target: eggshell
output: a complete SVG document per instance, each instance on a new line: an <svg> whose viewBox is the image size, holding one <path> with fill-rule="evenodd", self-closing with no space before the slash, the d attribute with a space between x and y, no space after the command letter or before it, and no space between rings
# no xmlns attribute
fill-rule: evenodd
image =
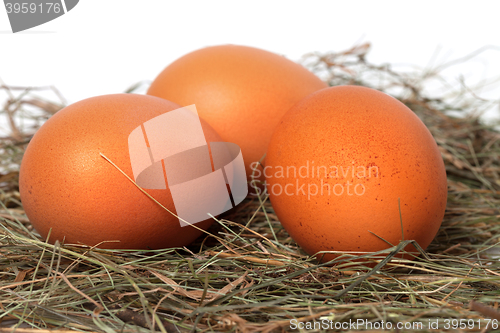
<svg viewBox="0 0 500 333"><path fill-rule="evenodd" d="M447 199L447 180L444 164L436 143L429 131L419 118L408 108L396 99L376 90L357 86L339 86L324 89L307 97L294 106L283 118L272 137L266 160L267 187L273 207L282 224L296 242L308 253L312 255L320 251L343 251L366 252L377 251L390 247L386 241L396 246L402 239L415 241L424 249L431 243L439 228L444 215ZM323 261L328 261L336 257L333 253L323 256ZM414 246L408 246L407 251L415 251Z"/></svg>
<svg viewBox="0 0 500 333"><path fill-rule="evenodd" d="M195 104L200 115L204 119L217 131L224 141L232 142L240 146L245 163L247 175L251 174L251 164L260 160L264 155L273 132L283 115L297 102L311 93L328 86L312 73L302 66L274 53L251 47L232 45L221 45L204 48L185 55L166 67L151 84L147 94L167 99L184 106Z"/></svg>
<svg viewBox="0 0 500 333"><path fill-rule="evenodd" d="M51 117L36 133L27 147L21 165L19 182L22 204L30 221L45 240L51 228L50 241L63 240L67 243L80 243L93 246L105 241L120 241L103 243L100 248L153 249L188 245L202 233L192 226L180 227L179 220L166 211L143 193L121 173L100 155L101 152L133 179L133 175L128 148L128 135L139 125L159 115L180 108L177 104L156 97L130 94L117 94L90 98L68 106ZM170 191L148 189L148 193L175 214L175 209ZM202 126L207 141L222 141L216 132L202 120ZM195 224L199 228L206 229L211 225L212 219Z"/></svg>

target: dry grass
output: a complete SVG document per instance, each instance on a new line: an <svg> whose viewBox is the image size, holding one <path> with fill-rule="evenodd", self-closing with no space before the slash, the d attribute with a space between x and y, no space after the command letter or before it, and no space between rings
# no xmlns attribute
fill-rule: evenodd
<svg viewBox="0 0 500 333"><path fill-rule="evenodd" d="M369 45L362 45L344 52L322 55L312 54L305 57L303 62L332 85L359 84L389 92L413 109L428 126L439 145L448 173L449 200L442 228L431 246L416 261L390 260L406 243L379 253L369 253L358 257L345 253L338 257L334 267L319 264L301 251L280 224L267 198L249 198L235 210L224 215L209 231L214 236L206 235L188 247L155 251L118 251L45 243L32 228L23 211L18 192L18 166L27 143L41 121L57 111L65 100L51 101L37 97L33 89L2 87L7 97L2 113L10 121L11 133L0 141L0 313L0 326L21 325L18 332L45 329L110 332L125 331L200 332L204 331L277 332L290 330L290 319L304 324L332 320L332 325L361 320L373 323L392 322L394 332L398 321L410 326L422 321L423 330L414 325L415 331L446 331L446 325L462 324L476 332L494 329L492 318L499 321L500 263L494 257L500 241L500 133L479 120L476 113L493 103L477 98L467 87L447 88L440 97L429 98L424 90L429 80L439 80L438 72L430 70L399 72L388 65L374 65L365 60ZM20 118L32 117L34 126L19 128ZM465 117L452 117L450 111L463 113ZM375 268L364 267L363 263L379 263ZM440 329L428 326L438 321ZM325 331L319 328L307 331Z"/></svg>

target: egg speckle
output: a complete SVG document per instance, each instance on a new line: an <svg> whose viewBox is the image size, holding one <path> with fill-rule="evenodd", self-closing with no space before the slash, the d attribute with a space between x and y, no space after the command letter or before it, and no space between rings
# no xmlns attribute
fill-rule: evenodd
<svg viewBox="0 0 500 333"><path fill-rule="evenodd" d="M200 235L200 231L191 226L180 227L179 220L161 207L143 193L121 173L100 155L101 152L133 179L128 146L128 135L138 126L159 115L180 108L177 104L155 97L130 94L117 94L90 98L71 105L56 113L38 130L27 147L21 164L19 184L22 203L29 220L44 239L50 234L50 242L61 241L92 246L98 245L104 248L153 249L187 245ZM165 190L145 190L154 198L175 214L175 209L169 188ZM222 141L217 133L202 120L202 126L207 141ZM211 225L212 219L195 224L199 228L206 229Z"/></svg>
<svg viewBox="0 0 500 333"><path fill-rule="evenodd" d="M378 251L398 243L403 239L416 240L424 250L434 238L443 219L447 198L447 179L443 161L436 143L428 130L419 118L401 102L379 91L359 86L338 86L324 89L310 95L299 102L284 116L271 139L265 163L267 187L273 207L282 224L296 242L307 252L312 255L320 251ZM328 254L321 258L325 261L335 258L334 254ZM407 250L414 249L412 245Z"/></svg>

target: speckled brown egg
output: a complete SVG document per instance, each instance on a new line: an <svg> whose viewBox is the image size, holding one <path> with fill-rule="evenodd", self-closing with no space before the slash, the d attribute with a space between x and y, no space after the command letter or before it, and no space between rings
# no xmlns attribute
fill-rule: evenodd
<svg viewBox="0 0 500 333"><path fill-rule="evenodd" d="M307 97L294 106L283 118L272 137L266 160L267 187L273 207L282 224L296 242L308 253L313 255L321 251L340 251L369 252L382 250L398 243L403 239L416 241L424 249L431 243L441 225L447 201L447 179L443 161L435 141L423 122L406 106L391 96L369 88L356 86L339 86L324 89ZM335 258L335 254L317 255L325 261ZM415 251L411 244L406 250Z"/></svg>
<svg viewBox="0 0 500 333"><path fill-rule="evenodd" d="M129 134L143 123L159 115L180 108L177 104L156 97L130 94L117 94L90 98L71 105L56 113L38 130L27 147L21 164L19 184L22 203L29 219L44 240L50 232L50 242L61 241L92 246L99 244L101 248L154 249L187 245L200 235L201 231L192 226L181 227L178 219L165 210L139 190L136 186L100 155L101 152L133 179L128 143ZM162 190L145 189L148 193L172 212L176 212L169 188ZM208 124L201 122L207 141L222 141L216 133ZM212 222L208 220L196 224L197 228L207 229Z"/></svg>
<svg viewBox="0 0 500 333"><path fill-rule="evenodd" d="M271 137L282 116L297 102L311 93L328 86L304 67L282 56L257 48L235 45L221 45L209 47L194 51L176 60L162 71L150 86L147 94L167 99L184 106L195 104L200 115L204 119L217 131L224 141L236 143L241 148L247 171L247 176L251 174L250 166L264 156Z"/></svg>

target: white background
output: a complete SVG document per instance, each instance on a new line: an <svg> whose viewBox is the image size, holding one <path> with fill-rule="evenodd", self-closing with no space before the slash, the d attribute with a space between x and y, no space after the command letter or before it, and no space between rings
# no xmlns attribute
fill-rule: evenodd
<svg viewBox="0 0 500 333"><path fill-rule="evenodd" d="M0 78L5 84L15 86L56 86L70 103L97 95L122 92L136 82L153 80L162 69L175 59L193 50L210 45L231 43L258 47L284 55L293 60L299 60L303 54L311 52L341 51L361 42L372 42L372 49L367 59L374 63L410 64L422 67L439 64L465 56L487 45L494 46L465 65L452 67L446 73L450 80L456 80L461 74L471 86L484 79L500 77L499 1L276 1L213 1L121 0L81 0L75 8L60 18L23 32L12 34L4 5L0 7ZM477 95L500 100L500 91L498 83L495 89L479 91ZM500 111L496 108L489 111L489 117L497 117Z"/></svg>

